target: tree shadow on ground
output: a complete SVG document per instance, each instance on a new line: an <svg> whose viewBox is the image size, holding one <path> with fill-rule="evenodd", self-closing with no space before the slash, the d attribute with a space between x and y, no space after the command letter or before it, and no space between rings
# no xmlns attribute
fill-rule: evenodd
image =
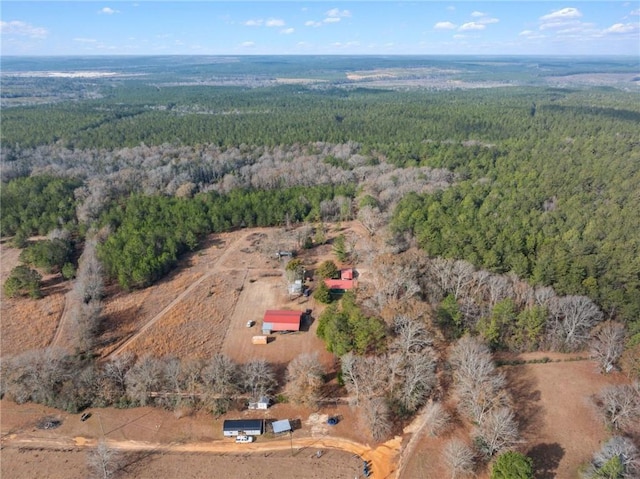
<svg viewBox="0 0 640 479"><path fill-rule="evenodd" d="M542 425L544 411L540 405L541 393L537 386L537 381L525 370L526 366L510 366L501 368L504 372L507 379L507 387L515 402L515 412L521 434L526 437L529 436L536 437Z"/></svg>
<svg viewBox="0 0 640 479"><path fill-rule="evenodd" d="M543 443L535 446L528 451L528 456L532 458L534 467L534 477L537 479L554 479L556 476L556 472L560 462L564 455L564 449L557 443Z"/></svg>

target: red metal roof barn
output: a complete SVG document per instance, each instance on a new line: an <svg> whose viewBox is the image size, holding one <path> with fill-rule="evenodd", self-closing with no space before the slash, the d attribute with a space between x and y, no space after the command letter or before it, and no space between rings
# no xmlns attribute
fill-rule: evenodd
<svg viewBox="0 0 640 479"><path fill-rule="evenodd" d="M264 332L266 330L275 331L300 331L301 312L297 311L283 310L267 310L264 315L262 328Z"/></svg>
<svg viewBox="0 0 640 479"><path fill-rule="evenodd" d="M331 290L339 290L344 291L353 289L356 285L356 282L352 280L340 279L325 279L324 281L327 287Z"/></svg>

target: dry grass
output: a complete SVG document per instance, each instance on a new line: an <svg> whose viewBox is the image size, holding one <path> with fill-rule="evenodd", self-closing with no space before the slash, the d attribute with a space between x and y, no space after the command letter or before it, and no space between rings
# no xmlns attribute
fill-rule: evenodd
<svg viewBox="0 0 640 479"><path fill-rule="evenodd" d="M229 318L239 294L238 289L242 286L243 273L239 271L232 271L223 278L209 278L204 281L189 295L188 299L179 303L160 319L152 329L132 345L131 350L138 354L152 350L155 355L172 355L182 358L194 357L199 358L207 358L219 351L222 346Z"/></svg>

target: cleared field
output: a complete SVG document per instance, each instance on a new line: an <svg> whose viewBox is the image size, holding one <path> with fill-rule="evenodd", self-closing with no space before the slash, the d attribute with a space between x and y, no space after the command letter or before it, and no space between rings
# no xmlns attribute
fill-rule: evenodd
<svg viewBox="0 0 640 479"><path fill-rule="evenodd" d="M517 356L521 359L528 360L550 357L554 362L501 367L502 371L507 375L508 389L513 397L521 434L524 441L520 450L533 458L536 479L579 479L579 467L590 459L592 455L609 435L602 421L598 417L591 398L606 386L625 382L625 378L618 374L604 376L599 374L595 363L589 360L567 361L574 356L555 353L533 353ZM416 448L415 452L404 467L401 479L410 479L420 477L446 477L449 472L442 459L442 450L447 441L456 434L466 438L469 434L459 427L449 435L442 438L423 437ZM486 473L476 476L480 478L489 477Z"/></svg>
<svg viewBox="0 0 640 479"><path fill-rule="evenodd" d="M314 451L310 450L291 458L290 453L280 451L254 454L228 454L224 455L197 453L127 453L120 458L124 464L119 476L131 479L184 478L217 478L274 479L351 479L361 472L362 461L350 453L332 450L323 450L320 458L315 457ZM24 478L69 479L83 479L89 476L90 471L87 466L87 450L52 451L48 450L29 451L22 449L4 449L1 470L2 477Z"/></svg>
<svg viewBox="0 0 640 479"><path fill-rule="evenodd" d="M43 277L43 292L46 296L39 300L27 298L7 298L4 294L3 288L0 287L0 355L12 355L32 349L44 348L49 344L53 337L64 308L64 295L69 287L69 282L60 282L52 276ZM20 250L8 246L5 241L0 246L0 285L3 285L13 268L20 264L19 260Z"/></svg>

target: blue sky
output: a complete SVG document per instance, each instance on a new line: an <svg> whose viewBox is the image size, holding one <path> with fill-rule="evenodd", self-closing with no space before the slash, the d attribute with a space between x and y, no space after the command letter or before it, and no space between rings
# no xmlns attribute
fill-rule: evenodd
<svg viewBox="0 0 640 479"><path fill-rule="evenodd" d="M504 1L484 2L462 1L424 1L404 2L382 1L250 1L38 1L1 1L1 55L117 55L162 54L452 54L632 55L640 56L640 1Z"/></svg>

